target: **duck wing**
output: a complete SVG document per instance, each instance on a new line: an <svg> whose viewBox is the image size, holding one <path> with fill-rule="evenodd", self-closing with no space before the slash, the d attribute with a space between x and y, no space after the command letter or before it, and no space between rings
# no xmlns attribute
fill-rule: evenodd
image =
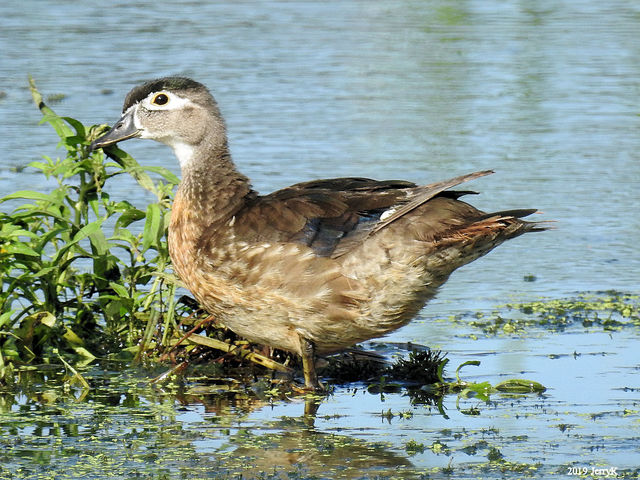
<svg viewBox="0 0 640 480"><path fill-rule="evenodd" d="M361 244L365 239L439 195L455 198L470 192L446 191L454 186L494 172L482 171L419 187L411 182L396 180L379 181L366 178L342 178L321 180L299 183L265 196L259 196L249 201L245 207L237 212L233 224L237 237L250 243L265 242L293 242L307 245L319 256L337 258Z"/></svg>

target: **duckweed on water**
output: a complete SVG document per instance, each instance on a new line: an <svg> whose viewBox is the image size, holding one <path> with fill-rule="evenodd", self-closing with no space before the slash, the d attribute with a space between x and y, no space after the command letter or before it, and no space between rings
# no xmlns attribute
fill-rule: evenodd
<svg viewBox="0 0 640 480"><path fill-rule="evenodd" d="M606 330L610 330L628 327L640 327L640 295L613 291L607 291L590 294L582 294L572 299L547 300L520 304L508 304L507 307L512 310L516 309L525 314L536 316L541 326L549 325L553 328L561 329L566 326L573 324L581 324L585 327L600 326Z"/></svg>
<svg viewBox="0 0 640 480"><path fill-rule="evenodd" d="M356 479L497 478L549 478L560 467L549 463L549 456L560 449L553 443L541 448L535 427L528 435L514 435L511 422L499 426L501 413L486 417L494 426L479 428L480 423L446 422L447 428L433 428L440 415L424 417L430 409L414 405L405 410L384 416L383 423L402 434L385 436L353 423L355 414L364 418L374 414L341 410L345 415L311 416L268 415L271 401L259 398L252 386L240 387L234 393L208 389L211 380L197 374L187 376L183 381L158 387L149 383L150 372L130 369L109 371L109 364L82 372L93 387L80 402L80 387L62 388L58 377L66 374L64 370L28 371L22 395L0 392L0 480L32 479L37 480L93 478L198 479L272 478L277 479L349 478ZM559 431L555 421L559 413L547 401L544 408L532 408L531 396L514 398L515 410L550 420L549 428ZM608 439L565 428L563 437L582 440L586 446L604 444ZM633 472L618 470L618 478L635 478ZM362 391L357 395L363 399L376 397ZM350 403L361 404L358 399L346 394ZM523 461L518 452L526 452L524 457L535 461ZM629 412L630 421L637 417L637 413ZM603 420L584 419L590 423ZM544 428L543 419L537 428Z"/></svg>
<svg viewBox="0 0 640 480"><path fill-rule="evenodd" d="M569 328L581 327L588 328L599 328L603 330L619 330L625 328L640 328L640 295L615 291L598 292L580 294L574 298L562 299L543 299L533 302L507 304L488 314L477 312L450 318L455 322L463 322L481 330L485 335L514 335L526 333L533 328L540 328L554 332L563 331Z"/></svg>

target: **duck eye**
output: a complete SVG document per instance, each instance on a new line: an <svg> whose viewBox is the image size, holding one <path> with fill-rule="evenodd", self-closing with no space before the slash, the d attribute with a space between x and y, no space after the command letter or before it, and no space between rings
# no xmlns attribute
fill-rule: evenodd
<svg viewBox="0 0 640 480"><path fill-rule="evenodd" d="M169 98L166 94L162 93L159 93L154 96L152 100L152 103L159 106L162 106L167 104L169 100Z"/></svg>

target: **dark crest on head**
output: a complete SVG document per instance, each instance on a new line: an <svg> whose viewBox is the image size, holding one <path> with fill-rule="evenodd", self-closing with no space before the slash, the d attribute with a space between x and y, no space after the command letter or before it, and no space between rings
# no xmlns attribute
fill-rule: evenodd
<svg viewBox="0 0 640 480"><path fill-rule="evenodd" d="M173 76L171 77L166 77L150 81L134 88L129 92L125 99L123 107L123 113L133 105L141 101L151 93L166 90L204 89L206 88L201 84L191 79L184 77Z"/></svg>

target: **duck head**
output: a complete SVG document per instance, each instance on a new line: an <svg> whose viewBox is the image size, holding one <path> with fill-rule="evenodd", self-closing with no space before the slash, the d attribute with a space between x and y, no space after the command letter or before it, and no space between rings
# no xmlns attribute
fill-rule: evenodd
<svg viewBox="0 0 640 480"><path fill-rule="evenodd" d="M131 138L139 138L156 140L171 147L183 168L189 164L194 157L197 150L203 149L216 150L227 145L226 128L215 100L204 85L185 77L164 77L140 85L132 89L125 98L122 116L107 133L91 143L91 150L103 148Z"/></svg>

